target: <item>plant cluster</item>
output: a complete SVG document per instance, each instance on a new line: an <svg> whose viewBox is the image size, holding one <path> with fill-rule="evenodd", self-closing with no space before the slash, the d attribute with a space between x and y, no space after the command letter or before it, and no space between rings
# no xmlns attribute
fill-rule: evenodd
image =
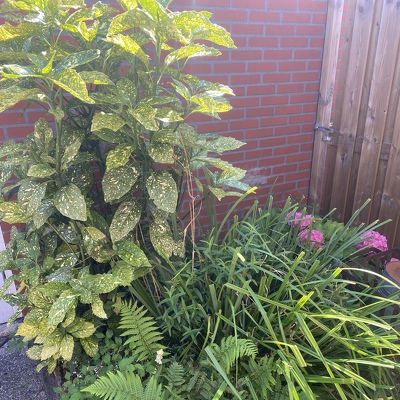
<svg viewBox="0 0 400 400"><path fill-rule="evenodd" d="M195 112L215 117L231 108L225 95L234 95L228 86L201 80L183 72L184 65L194 57L218 56L220 51L203 43L235 47L226 29L212 23L208 12L172 12L167 8L169 1L143 0L120 0L118 9L100 1L87 7L83 0L6 0L1 4L0 47L0 113L21 102L41 107L45 114L35 122L33 132L21 143L7 142L0 147L0 218L11 225L25 223L27 229L20 231L13 227L7 248L0 256L0 269L17 271L6 282L0 293L0 298L13 280L19 281L19 294L3 297L18 309L15 318L25 309L29 310L17 332L27 340L35 340L28 354L53 372L58 360L70 360L77 346L92 357L99 351L95 333L103 320L113 313L104 309L104 301L138 278L150 273L159 259L182 256L185 250L185 241L193 230L196 188L221 198L227 194L236 195L249 187L241 182L245 172L214 155L243 146L236 139L210 134L199 134L184 121ZM187 219L181 224L182 205L186 201ZM207 177L207 184L195 177L198 170Z"/></svg>

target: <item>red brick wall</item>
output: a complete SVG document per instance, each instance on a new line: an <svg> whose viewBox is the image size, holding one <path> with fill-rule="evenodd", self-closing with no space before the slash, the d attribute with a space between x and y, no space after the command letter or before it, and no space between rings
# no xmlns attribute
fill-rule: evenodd
<svg viewBox="0 0 400 400"><path fill-rule="evenodd" d="M308 194L314 125L317 102L327 4L325 0L175 0L170 7L177 10L192 9L213 11L213 21L225 27L233 36L237 49L222 49L222 56L192 62L185 71L201 76L205 79L218 81L232 87L236 95L232 100L233 110L222 115L220 122L201 115L191 121L200 132L217 132L234 137L247 143L238 151L228 154L224 158L247 170L246 183L258 187L256 196L262 201L274 183L274 197L278 203L290 196L296 200ZM32 123L36 120L37 111L31 109L21 116L18 108L0 114L0 141L22 138L32 130ZM224 212L228 204L221 204L220 211Z"/></svg>

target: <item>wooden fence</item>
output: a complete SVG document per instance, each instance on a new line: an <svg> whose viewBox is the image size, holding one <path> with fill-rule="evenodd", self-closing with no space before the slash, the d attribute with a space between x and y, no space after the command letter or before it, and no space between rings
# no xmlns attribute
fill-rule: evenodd
<svg viewBox="0 0 400 400"><path fill-rule="evenodd" d="M391 0L348 0L348 8L346 14L345 34L340 49L341 58L331 68L339 67L335 90L336 97L333 106L327 100L319 103L318 117L331 110L330 127L326 118L322 121L317 120L310 192L310 201L322 214L336 207L335 217L339 220L346 221L367 199L371 199L370 203L363 209L357 222L371 222L377 219L393 221L380 229L381 233L385 234L391 247L400 247L400 56L399 52L400 36L400 2ZM340 22L326 32L324 57L332 57L329 38L337 36L341 29ZM330 15L337 15L344 0L328 0L334 5L329 10ZM333 87L332 77L326 82L323 77L320 88ZM330 76L323 69L322 77ZM317 157L318 153L323 155L322 160Z"/></svg>

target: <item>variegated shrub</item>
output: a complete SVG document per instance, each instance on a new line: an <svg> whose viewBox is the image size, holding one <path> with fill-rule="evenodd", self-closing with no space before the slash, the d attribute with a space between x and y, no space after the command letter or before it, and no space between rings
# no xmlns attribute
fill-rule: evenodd
<svg viewBox="0 0 400 400"><path fill-rule="evenodd" d="M118 290L152 271L152 253L168 258L181 255L184 250L184 227L178 221L182 204L189 204L187 214L194 213L194 202L182 202L186 193L193 195L196 186L220 199L228 193L232 195L248 189L242 181L245 172L214 156L243 145L235 139L208 134L201 135L185 122L192 113L200 113L215 117L231 108L225 95L233 95L230 88L221 84L208 82L184 73L185 64L192 58L219 55L220 51L206 43L233 48L232 38L225 29L212 23L208 12L173 12L168 9L169 0L120 0L118 9L100 1L88 7L82 0L5 0L1 6L0 45L0 113L16 105L41 107L45 111L23 143L7 142L0 147L1 219L10 224L26 223L24 231L13 228L7 248L0 256L0 269L17 271L1 289L1 296L13 280L20 282L18 295L3 297L11 304L18 307L14 320L24 308L28 310L17 334L35 342L28 354L52 371L59 359L69 360L80 347L91 356L98 350L93 335L101 319L109 318L111 311L104 309L104 299L118 295ZM208 186L199 181L193 173L200 168L207 177Z"/></svg>

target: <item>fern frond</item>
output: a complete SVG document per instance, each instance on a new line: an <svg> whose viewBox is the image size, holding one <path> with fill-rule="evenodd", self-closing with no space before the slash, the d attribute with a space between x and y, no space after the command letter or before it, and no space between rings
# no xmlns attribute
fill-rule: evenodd
<svg viewBox="0 0 400 400"><path fill-rule="evenodd" d="M180 390L182 390L183 386L185 383L185 370L182 365L176 362L173 362L168 368L165 372L165 377L168 383L168 387L172 389L173 388L178 394Z"/></svg>
<svg viewBox="0 0 400 400"><path fill-rule="evenodd" d="M99 397L104 400L125 400L129 399L152 400L161 400L164 398L165 394L160 383L159 385L153 376L152 376L145 387L144 387L139 376L131 372L120 373L122 372L116 370L116 373L109 372L107 375L100 378L91 385L83 389L82 392L87 392Z"/></svg>
<svg viewBox="0 0 400 400"><path fill-rule="evenodd" d="M224 371L228 373L231 368L238 359L245 356L255 358L258 353L257 347L251 340L238 338L234 336L229 336L222 339L220 346L213 344L210 346L216 358L221 364Z"/></svg>
<svg viewBox="0 0 400 400"><path fill-rule="evenodd" d="M119 326L120 329L125 330L120 336L130 336L124 345L129 345L132 350L138 355L138 362L145 359L150 361L150 360L154 359L157 351L164 348L160 343L162 337L157 329L156 322L152 317L146 316L146 310L144 310L144 306L138 307L136 301L133 305L131 301L129 302L123 302L120 304L121 314L121 320Z"/></svg>

